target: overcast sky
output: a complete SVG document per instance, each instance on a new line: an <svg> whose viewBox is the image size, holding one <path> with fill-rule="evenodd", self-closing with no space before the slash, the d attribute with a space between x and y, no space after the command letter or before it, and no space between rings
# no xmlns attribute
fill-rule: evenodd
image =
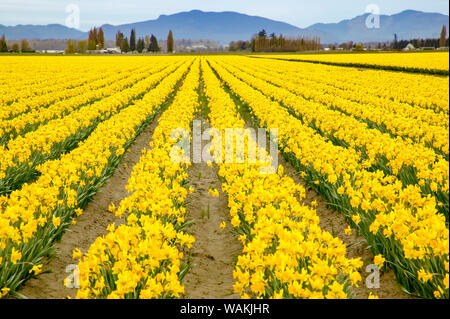
<svg viewBox="0 0 450 319"><path fill-rule="evenodd" d="M65 12L68 4L77 4L80 11L80 30L87 30L94 25L98 26L107 23L114 25L155 19L162 14L169 14L196 9L207 11L235 11L252 15L256 15L286 22L302 28L318 22L329 23L351 18L363 14L369 4L377 4L381 14L391 14L410 9L448 14L449 8L448 0L314 0L223 0L219 1L207 0L118 0L0 0L0 24L6 25L29 24L46 24L55 23L64 24L69 14Z"/></svg>

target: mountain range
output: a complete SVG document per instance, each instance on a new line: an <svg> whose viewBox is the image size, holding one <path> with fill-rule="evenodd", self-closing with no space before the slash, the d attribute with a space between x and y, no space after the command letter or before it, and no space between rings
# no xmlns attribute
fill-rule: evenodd
<svg viewBox="0 0 450 319"><path fill-rule="evenodd" d="M170 28L173 32L176 39L213 39L223 45L235 40L248 40L261 29L265 29L269 34L273 32L289 37L301 36L306 37L319 36L322 43L335 43L349 41L359 42L390 41L396 32L399 40L403 39L439 37L442 26L449 26L449 15L408 10L392 15L380 15L380 28L370 29L366 27L367 13L348 20L344 20L338 23L318 23L306 28L300 28L290 24L261 17L248 15L235 12L205 12L198 10L187 11L169 15L160 15L158 19L120 25L102 24L106 39L114 40L118 29L126 35L130 34L132 28L136 29L137 37L153 34L160 39L165 39ZM88 33L58 24L5 26L0 24L0 34L5 34L6 38L12 40L18 40L23 38L32 39L87 39Z"/></svg>

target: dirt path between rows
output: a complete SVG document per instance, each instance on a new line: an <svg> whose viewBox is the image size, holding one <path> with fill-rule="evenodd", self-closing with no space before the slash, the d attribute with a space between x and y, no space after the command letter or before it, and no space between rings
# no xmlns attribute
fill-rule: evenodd
<svg viewBox="0 0 450 319"><path fill-rule="evenodd" d="M373 256L362 236L357 235L352 229L352 235L346 235L345 230L348 226L344 216L338 212L328 207L324 198L319 195L311 188L307 184L299 175L296 169L290 163L286 161L279 150L278 160L278 164L284 167L285 174L293 179L295 183L304 187L306 191L306 198L302 200L305 204L311 205L314 200L317 204L316 211L320 219L320 224L321 228L342 240L347 245L354 244L347 248L347 258L355 258L359 257L363 260L364 264L360 272L362 279L358 287L352 288L353 297L357 299L367 299L370 293L377 296L381 299L407 299L411 297L403 292L398 283L392 270L389 269L385 274L380 272L379 283L379 288L375 288L369 289L366 284L366 278L373 273L369 269L366 273L366 267L373 263ZM239 113L246 123L244 127L255 129L254 119L249 112L249 109L242 103L235 101ZM371 279L369 283L374 283Z"/></svg>
<svg viewBox="0 0 450 319"><path fill-rule="evenodd" d="M97 237L105 235L107 225L114 223L119 226L124 221L108 211L109 204L113 203L118 206L121 200L130 195L125 189L134 166L138 162L141 155L141 151L149 146L154 130L158 123L159 116L145 128L132 144L114 173L108 180L105 185L101 187L90 203L86 207L83 214L76 219L76 224L69 227L59 243L55 244L56 255L48 264L44 265L43 270L51 270L51 273L44 273L35 278L29 280L25 284L19 291L20 294L32 299L60 299L68 297L74 298L76 294L76 289L69 289L64 286L64 280L70 273L66 272L66 266L77 263L72 258L72 253L74 249L79 248L84 254Z"/></svg>
<svg viewBox="0 0 450 319"><path fill-rule="evenodd" d="M195 220L190 229L195 239L190 255L194 266L187 274L184 282L186 298L199 299L207 298L212 299L235 299L240 297L234 293L233 288L234 280L232 275L234 268L234 260L242 251L242 245L231 232L230 215L228 207L228 199L225 193L221 193L221 183L218 177L216 164L211 167L202 162L197 164L193 163L188 169L189 183L196 190L187 197L189 217ZM207 192L212 188L219 190L219 198L214 197ZM219 226L224 220L228 226L222 231Z"/></svg>
<svg viewBox="0 0 450 319"><path fill-rule="evenodd" d="M296 183L305 187L306 191L306 198L302 201L309 205L315 200L317 204L316 210L320 220L320 225L323 230L327 231L340 239L347 245L358 242L363 240L363 237L356 235L354 230L351 235L345 235L345 229L349 226L342 214L327 207L325 200L307 185L303 179L298 174L295 168L282 157L281 153L279 156L279 164L284 167L286 175L290 176ZM355 298L360 299L367 299L370 292L382 299L408 299L409 297L400 288L396 280L394 273L390 270L380 276L379 284L379 288L368 289L366 283L366 277L372 273L364 271L368 265L373 263L373 256L367 246L366 242L347 247L347 258L354 258L360 257L364 261L364 265L361 271L362 281L357 288L352 289Z"/></svg>

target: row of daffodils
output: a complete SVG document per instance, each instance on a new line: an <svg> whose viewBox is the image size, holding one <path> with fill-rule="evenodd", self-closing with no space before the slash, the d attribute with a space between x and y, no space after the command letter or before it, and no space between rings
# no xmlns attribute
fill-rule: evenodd
<svg viewBox="0 0 450 319"><path fill-rule="evenodd" d="M93 64L87 63L81 59L73 59L64 60L52 58L47 58L43 60L35 57L15 57L11 59L9 58L0 60L0 68L2 71L0 75L0 119L8 119L30 109L38 108L69 96L74 96L72 92L77 92L77 88L96 80L100 79L111 72L121 72L126 70L130 71L135 68L131 68L126 63L118 63L114 65L102 63L101 60L96 59Z"/></svg>
<svg viewBox="0 0 450 319"><path fill-rule="evenodd" d="M429 73L434 74L449 75L449 52L422 52L420 53L381 53L353 54L318 54L296 55L279 55L272 57L288 60L308 61L318 63L326 63L334 65L357 66L368 67L391 70L397 70L421 73Z"/></svg>
<svg viewBox="0 0 450 319"><path fill-rule="evenodd" d="M283 173L283 166L278 167L278 172L263 174L260 169L270 169L270 158L267 153L262 160L254 164L248 163L240 164L224 163L220 153L215 153L215 161L219 166L219 174L223 182L222 189L227 194L231 217L231 222L244 246L243 253L239 257L233 274L236 280L234 290L243 298L346 298L350 296L351 286L357 286L361 278L358 270L362 265L361 259L346 259L346 248L342 241L321 229L319 225L319 219L314 210L300 202L305 196L305 189ZM236 105L222 87L220 82L213 73L207 62L203 60L202 65L205 94L209 102L210 113L209 118L212 126L224 133L226 128L243 128L245 123L236 112ZM247 145L252 149L256 142L250 138ZM223 148L222 155L231 150Z"/></svg>
<svg viewBox="0 0 450 319"><path fill-rule="evenodd" d="M365 240L382 271L391 268L404 291L418 298L449 298L449 77L410 73L431 70L448 70L448 53L398 55L287 55L248 57L241 56L75 57L15 57L0 59L0 230L0 298L14 297L24 282L42 271L45 258L52 255L54 247L94 195L113 173L127 150L142 130L160 115L148 148L144 150L128 181L129 196L110 208L121 222L108 226L106 235L97 238L87 251L74 250L80 278L77 298L182 298L190 294L184 290L183 278L192 266L186 255L196 239L187 231L192 222L186 204L187 193L195 191L187 183L189 162L182 150L198 113L213 126L210 165L217 165L223 196L227 197L232 231L244 247L234 266L234 292L242 298L352 298L361 280L362 258L348 258L345 244L337 237L321 229L316 209L303 203L306 190L285 174L283 166L272 167L279 152L298 172L299 176L335 210L344 215L349 226ZM278 129L278 148L276 153L260 146L245 127L247 125ZM299 59L332 64L346 64L403 69L410 72L391 72L286 60ZM244 163L224 163L235 147L244 149ZM225 129L236 128L234 145L224 145ZM255 162L248 161L252 149L260 156Z"/></svg>
<svg viewBox="0 0 450 319"><path fill-rule="evenodd" d="M6 145L0 146L0 195L7 193L19 188L25 182L32 180L37 174L36 166L45 162L59 157L59 155L72 149L92 132L99 123L107 119L139 98L168 75L175 71L183 60L177 61L172 61L171 65L165 68L161 65L155 66L154 73L145 70L138 75L132 76L124 80L129 86L112 92L112 94L91 104L85 105L63 117L54 119L32 131L9 141Z"/></svg>
<svg viewBox="0 0 450 319"><path fill-rule="evenodd" d="M53 161L48 161L37 167L40 176L35 183L23 184L22 188L0 198L0 291L3 296L14 293L24 281L40 269L43 259L51 252L54 242L60 238L63 232L72 222L73 218L82 213L82 209L100 186L103 185L118 164L126 150L141 131L152 120L190 66L192 59L172 60L174 65L171 69L152 75L138 83L137 87L126 93L122 98L118 97L105 105L120 111L113 114L110 109L111 117L97 125L94 131L72 151ZM125 106L131 98L145 92L142 98L127 106L120 109L120 105ZM152 88L158 82L157 86Z"/></svg>
<svg viewBox="0 0 450 319"><path fill-rule="evenodd" d="M335 145L330 141L292 115L282 106L248 84L240 80L211 58L210 62L220 77L243 103L247 104L255 119L259 120L261 127L279 128L280 147L288 160L301 172L304 179L335 207L347 216L349 223L364 236L371 248L374 255L381 254L395 271L398 281L412 294L430 298L439 297L447 298L449 293L448 257L449 253L449 234L445 216L437 211L436 198L430 195L423 196L419 185L404 185L393 175L386 175L382 170L368 170L360 161L361 157L355 149Z"/></svg>
<svg viewBox="0 0 450 319"><path fill-rule="evenodd" d="M138 163L133 169L132 175L126 188L133 194L123 199L116 211L116 215L126 219L125 224L119 226L109 225L107 235L97 238L86 254L79 256L80 288L77 293L77 298L170 298L179 297L185 292L181 281L189 267L183 260L183 247L191 248L194 238L182 231L189 223L185 218L187 213L184 202L188 192L186 171L189 164L173 160L172 148L178 140L171 135L174 130L184 129L188 132L196 110L199 104L197 91L200 71L198 58L192 66L173 102L159 119L149 149L144 151ZM148 100L142 100L139 104L145 105Z"/></svg>
<svg viewBox="0 0 450 319"><path fill-rule="evenodd" d="M389 134L373 128L369 128L367 124L354 117L348 116L336 110L328 108L326 104L307 99L293 93L297 87L292 80L286 81L286 74L282 80L276 74L261 73L246 65L247 72L243 72L243 67L237 68L226 65L226 68L238 77L274 100L280 102L305 124L316 129L321 135L330 139L334 144L355 149L359 152L361 157L360 161L362 165L370 169L381 169L385 174L396 176L405 186L418 184L424 194L430 194L436 197L438 204L439 211L445 215L448 221L449 187L449 162L442 155L438 154L432 149L421 144L399 138L394 138ZM269 79L275 86L263 79Z"/></svg>
<svg viewBox="0 0 450 319"><path fill-rule="evenodd" d="M30 131L34 130L42 124L52 119L64 116L76 109L119 91L134 83L129 81L132 74L116 70L108 72L100 79L94 78L84 85L80 85L75 88L61 91L65 95L65 99L54 101L41 105L37 102L29 98L26 103L36 107L32 109L26 109L22 112L9 119L5 119L0 122L0 144L4 145L11 139L19 135L23 135ZM135 82L140 80L146 70L137 70L138 77L134 76ZM9 105L10 109L18 112L19 108L17 105ZM52 96L58 94L53 92Z"/></svg>

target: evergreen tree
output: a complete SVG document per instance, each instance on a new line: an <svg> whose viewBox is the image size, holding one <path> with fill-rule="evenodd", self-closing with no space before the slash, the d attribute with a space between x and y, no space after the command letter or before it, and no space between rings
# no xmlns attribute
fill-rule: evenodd
<svg viewBox="0 0 450 319"><path fill-rule="evenodd" d="M171 53L174 51L174 42L172 30L170 30L168 35L167 42L167 50L170 54Z"/></svg>
<svg viewBox="0 0 450 319"><path fill-rule="evenodd" d="M90 29L88 39L88 50L96 50L97 48L97 30L95 27L94 29Z"/></svg>
<svg viewBox="0 0 450 319"><path fill-rule="evenodd" d="M126 53L130 51L130 47L129 42L127 37L126 37L123 39L122 48L121 48L123 52L127 52Z"/></svg>
<svg viewBox="0 0 450 319"><path fill-rule="evenodd" d="M68 54L72 54L76 52L76 45L77 45L75 40L71 39L69 39L67 45L67 49L66 47L65 52Z"/></svg>
<svg viewBox="0 0 450 319"><path fill-rule="evenodd" d="M130 40L130 44L129 42L130 49L131 51L135 51L136 49L136 34L135 29L132 29L131 31Z"/></svg>
<svg viewBox="0 0 450 319"><path fill-rule="evenodd" d="M14 43L12 47L13 52L18 53L20 52L20 48L18 43Z"/></svg>
<svg viewBox="0 0 450 319"><path fill-rule="evenodd" d="M96 48L97 41L96 39L97 37L96 32L97 32L95 27L94 29L90 29L88 37L88 49L91 50L95 50Z"/></svg>
<svg viewBox="0 0 450 319"><path fill-rule="evenodd" d="M137 42L136 49L139 53L142 53L143 49L144 51L145 46L145 42L143 38L139 38Z"/></svg>
<svg viewBox="0 0 450 319"><path fill-rule="evenodd" d="M149 51L154 52L159 52L160 50L157 39L152 33L150 40L150 42Z"/></svg>
<svg viewBox="0 0 450 319"><path fill-rule="evenodd" d="M29 44L27 40L26 39L22 39L21 42L21 52L31 52L32 50L32 49Z"/></svg>
<svg viewBox="0 0 450 319"><path fill-rule="evenodd" d="M123 33L118 30L117 34L116 35L116 41L115 43L116 47L120 47L122 49L124 37Z"/></svg>
<svg viewBox="0 0 450 319"><path fill-rule="evenodd" d="M103 49L105 45L104 33L102 28L99 28L98 32L97 37L99 48L99 49Z"/></svg>
<svg viewBox="0 0 450 319"><path fill-rule="evenodd" d="M96 27L94 27L93 30L93 40L94 40L97 45L98 43L98 31Z"/></svg>
<svg viewBox="0 0 450 319"><path fill-rule="evenodd" d="M440 48L441 47L445 47L446 45L447 32L446 27L447 26L443 25L441 32L439 43Z"/></svg>
<svg viewBox="0 0 450 319"><path fill-rule="evenodd" d="M96 50L96 44L95 40L88 40L88 50Z"/></svg>
<svg viewBox="0 0 450 319"><path fill-rule="evenodd" d="M86 40L81 40L83 41L78 41L77 46L77 52L83 54L86 52L88 44Z"/></svg>
<svg viewBox="0 0 450 319"><path fill-rule="evenodd" d="M0 39L0 52L7 52L8 50L8 48L5 35L1 35L3 36Z"/></svg>

